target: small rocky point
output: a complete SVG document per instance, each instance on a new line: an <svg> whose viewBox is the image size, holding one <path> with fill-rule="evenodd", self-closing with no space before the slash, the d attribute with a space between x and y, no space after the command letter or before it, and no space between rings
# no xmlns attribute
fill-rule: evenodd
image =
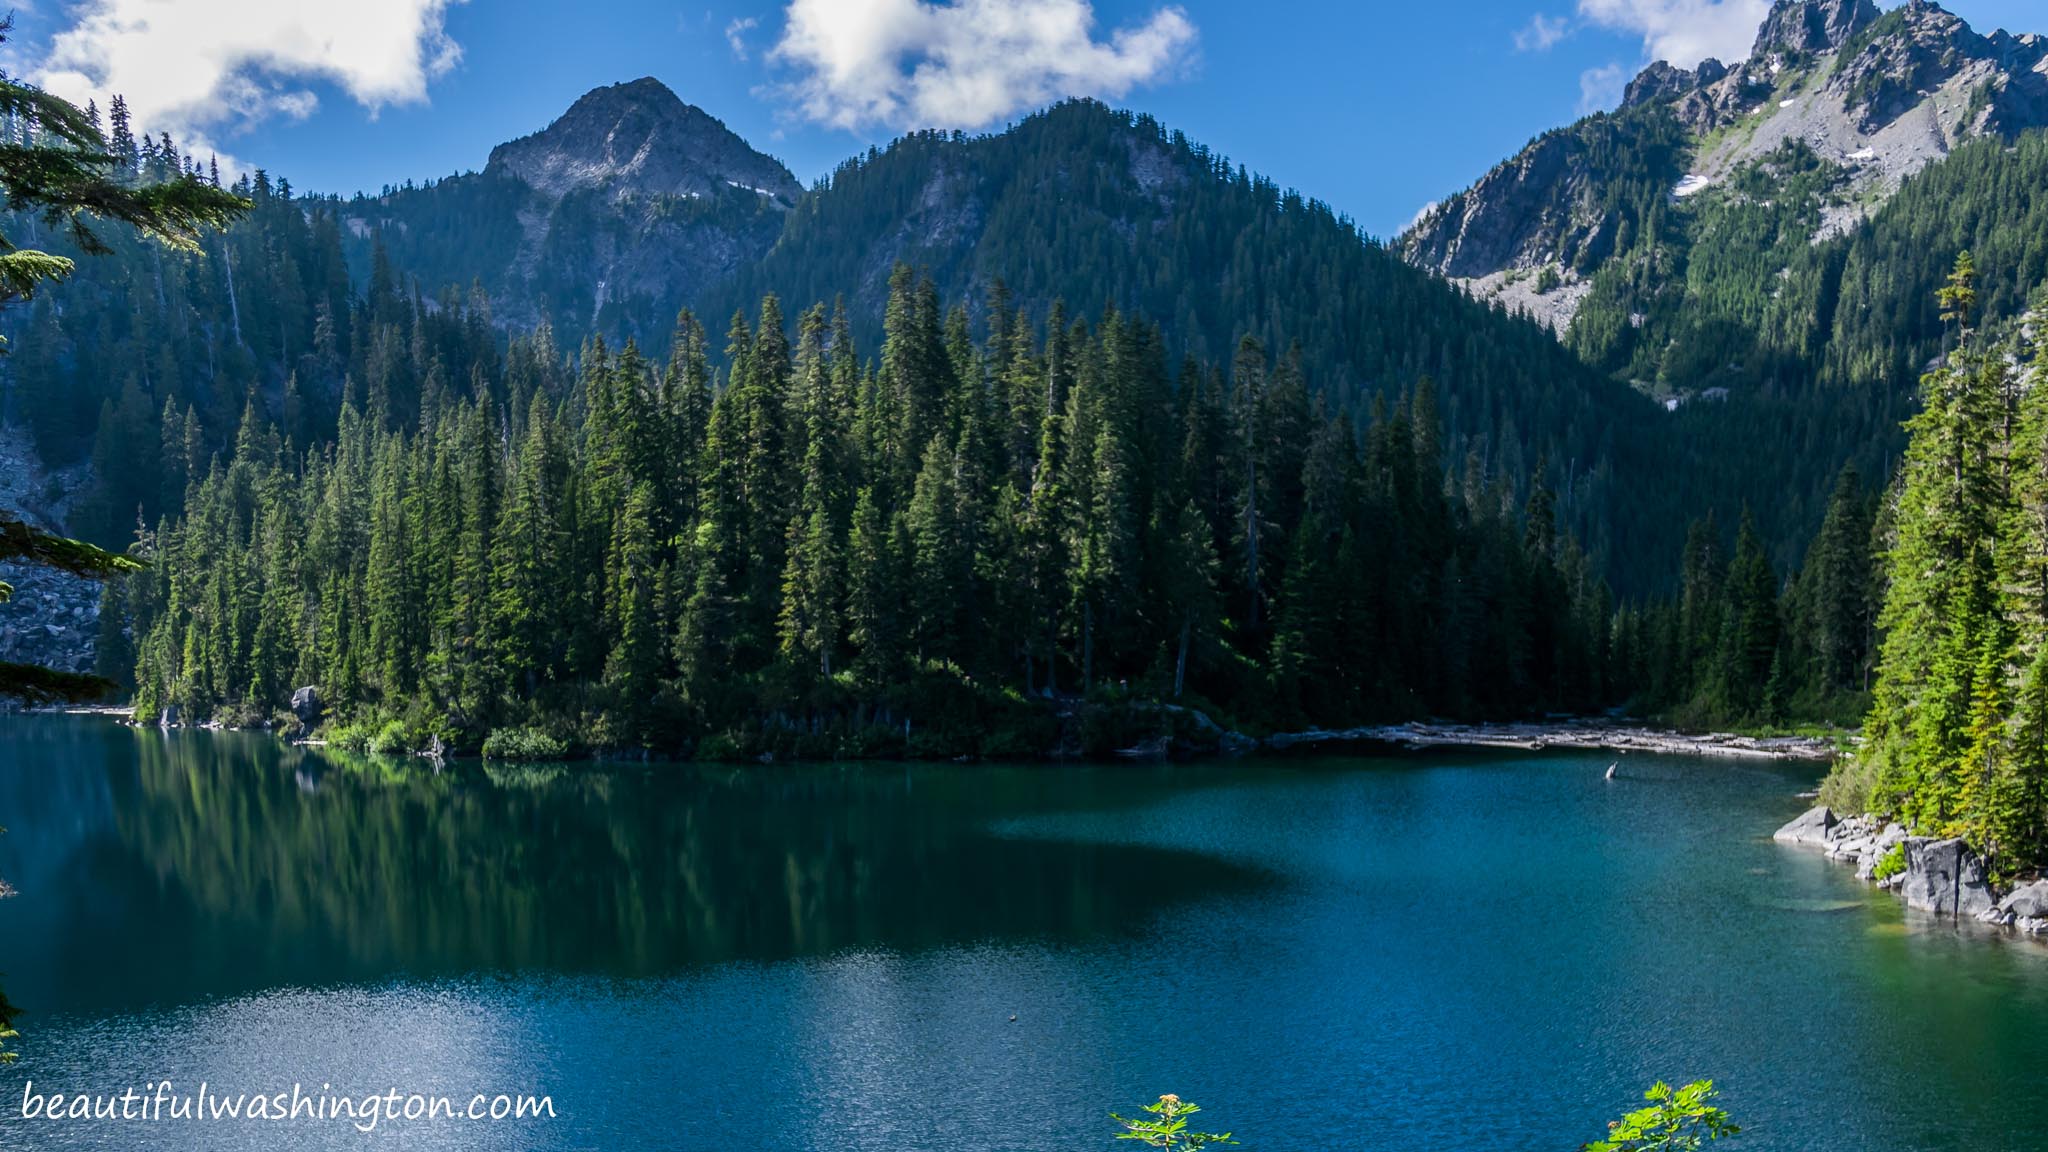
<svg viewBox="0 0 2048 1152"><path fill-rule="evenodd" d="M1841 817L1825 806L1813 808L1777 830L1773 838L1780 843L1820 849L1831 859L1855 865L1859 878L1898 893L1909 908L1960 921L1965 918L2030 934L2048 933L2048 881L2039 881L2016 888L2001 898L1988 879L1982 860L1961 840L1909 835L1899 823L1882 824L1863 816ZM1904 867L1879 881L1875 875L1878 863L1898 850Z"/></svg>

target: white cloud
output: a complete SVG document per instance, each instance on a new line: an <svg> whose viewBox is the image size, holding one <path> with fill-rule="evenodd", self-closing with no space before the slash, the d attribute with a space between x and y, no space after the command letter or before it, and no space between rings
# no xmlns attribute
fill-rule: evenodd
<svg viewBox="0 0 2048 1152"><path fill-rule="evenodd" d="M313 79L330 80L373 114L385 106L425 101L428 83L457 65L461 52L443 27L447 7L462 0L225 0L88 0L72 12L72 23L52 37L46 57L30 73L43 86L78 103L94 98L104 109L117 92L126 98L137 132L171 132L190 153L217 146L218 140L275 115L301 120L315 111L319 97L304 84Z"/></svg>
<svg viewBox="0 0 2048 1152"><path fill-rule="evenodd" d="M1583 18L1608 28L1642 36L1646 59L1668 61L1678 67L1691 68L1710 56L1731 64L1747 57L1770 6L1770 0L1579 0L1578 9Z"/></svg>
<svg viewBox="0 0 2048 1152"><path fill-rule="evenodd" d="M746 33L758 27L759 23L758 17L735 18L725 28L725 36L733 54L740 61L749 60L749 53L744 37Z"/></svg>
<svg viewBox="0 0 2048 1152"><path fill-rule="evenodd" d="M785 31L771 58L798 71L798 78L784 89L801 117L848 130L875 123L895 128L977 128L1067 95L1119 98L1135 86L1169 76L1185 63L1196 39L1196 29L1181 7L1163 6L1142 23L1113 31L1105 41L1094 36L1094 13L1088 0L956 0L944 4L913 0L790 0Z"/></svg>
<svg viewBox="0 0 2048 1152"><path fill-rule="evenodd" d="M1578 112L1585 114L1610 109L1618 105L1623 97L1628 77L1626 70L1617 62L1584 71L1580 77L1581 98Z"/></svg>
<svg viewBox="0 0 2048 1152"><path fill-rule="evenodd" d="M1569 22L1563 17L1552 17L1536 12L1528 25L1517 31L1514 36L1515 49L1519 52L1544 52L1565 38L1570 32Z"/></svg>

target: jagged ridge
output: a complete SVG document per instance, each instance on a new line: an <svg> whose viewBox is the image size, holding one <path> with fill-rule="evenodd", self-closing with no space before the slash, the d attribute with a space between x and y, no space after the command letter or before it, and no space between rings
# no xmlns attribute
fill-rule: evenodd
<svg viewBox="0 0 2048 1152"><path fill-rule="evenodd" d="M1629 217L1629 197L1614 195L1617 180L1662 180L1670 203L1695 197L1792 143L1847 172L1846 185L1824 213L1816 238L1840 234L1883 204L1903 181L1973 137L2005 137L2048 124L2048 41L2037 35L1977 34L1964 20L1926 0L1883 13L1869 0L1778 0L1763 23L1749 58L1730 67L1710 58L1691 70L1654 62L1629 84L1622 108L1546 134L1472 186L1429 211L1395 242L1404 257L1511 306L1534 312L1562 331L1571 324L1593 271L1613 253L1613 232L1643 223ZM1667 124L1682 134L1682 149L1671 149Z"/></svg>

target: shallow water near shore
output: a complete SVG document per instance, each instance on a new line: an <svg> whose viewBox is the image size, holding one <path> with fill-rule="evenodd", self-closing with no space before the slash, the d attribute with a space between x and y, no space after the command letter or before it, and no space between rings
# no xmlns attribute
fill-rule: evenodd
<svg viewBox="0 0 2048 1152"><path fill-rule="evenodd" d="M2037 1081L2048 1062L2048 948L1915 916L1818 855L1769 842L1818 776L1813 766L1628 755L1608 782L1609 755L1444 752L1399 759L1253 759L1192 765L432 768L289 748L252 734L128 730L97 717L0 717L0 870L22 893L0 905L0 971L23 1016L22 1060L0 1072L0 1148L1010 1149L1111 1147L1106 1115L1174 1090L1253 1148L1577 1147L1654 1080L1715 1076L1745 1132L1735 1149L2022 1149L2048 1146ZM112 1093L162 1080L210 1091L549 1095L554 1120L389 1122L366 1136L343 1121L23 1121L23 1090Z"/></svg>

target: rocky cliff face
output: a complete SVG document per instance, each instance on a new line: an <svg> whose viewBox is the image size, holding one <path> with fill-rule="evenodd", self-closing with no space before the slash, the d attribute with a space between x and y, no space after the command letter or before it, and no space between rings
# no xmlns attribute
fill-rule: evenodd
<svg viewBox="0 0 2048 1152"><path fill-rule="evenodd" d="M2006 137L2048 124L2048 41L2039 35L1978 34L1963 20L1927 0L1882 13L1871 0L1778 0L1763 23L1749 58L1730 67L1711 59L1690 70L1655 62L1629 85L1622 108L1550 134L1428 213L1395 242L1406 258L1494 298L1541 313L1561 330L1570 323L1582 282L1604 257L1598 238L1619 225L1611 193L1616 179L1657 176L1667 181L1669 201L1678 206L1793 142L1845 171L1844 193L1823 220L1817 239L1843 232L1886 200L1901 182L1967 140L1990 133ZM1655 137L1640 126L1668 116L1683 134L1684 147L1669 157L1624 150L1627 166L1614 163L1615 151L1583 146L1600 133Z"/></svg>
<svg viewBox="0 0 2048 1152"><path fill-rule="evenodd" d="M1835 51L1857 34L1875 23L1881 14L1873 0L1806 0L1802 2L1776 4L1760 27L1751 59L1766 57L1772 53L1814 54Z"/></svg>
<svg viewBox="0 0 2048 1152"><path fill-rule="evenodd" d="M803 188L783 164L758 152L702 109L686 104L658 80L644 78L593 90L576 101L567 112L543 131L497 146L490 155L485 174L513 176L553 200L583 188L601 187L613 195L704 197L731 187L793 203Z"/></svg>
<svg viewBox="0 0 2048 1152"><path fill-rule="evenodd" d="M13 598L0 605L0 662L36 664L69 672L91 673L94 669L101 583L50 569L13 563L0 563L0 581L14 586ZM64 491L82 487L87 479L82 467L54 477L44 470L26 434L18 429L0 426L0 516L26 521L47 530L63 531Z"/></svg>

